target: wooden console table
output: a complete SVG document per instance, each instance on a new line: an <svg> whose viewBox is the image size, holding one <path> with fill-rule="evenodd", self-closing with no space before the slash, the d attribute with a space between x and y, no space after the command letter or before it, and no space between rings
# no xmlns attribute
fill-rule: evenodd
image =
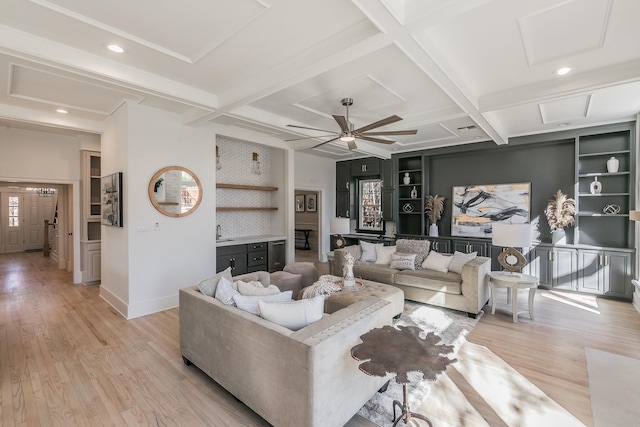
<svg viewBox="0 0 640 427"><path fill-rule="evenodd" d="M313 229L306 229L296 228L295 231L297 234L298 232L303 233L303 236L301 237L296 236L296 243L300 241L301 242L303 241L303 247L295 246L299 249L306 250L310 250L310 246L309 241L310 233Z"/></svg>

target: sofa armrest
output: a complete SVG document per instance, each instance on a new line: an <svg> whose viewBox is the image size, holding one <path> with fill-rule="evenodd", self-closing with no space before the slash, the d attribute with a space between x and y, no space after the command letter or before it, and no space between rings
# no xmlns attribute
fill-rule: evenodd
<svg viewBox="0 0 640 427"><path fill-rule="evenodd" d="M474 301L477 301L477 313L483 307L489 298L489 293L487 279L491 266L491 259L486 257L476 257L476 258L468 262L463 266L461 275L462 279L461 287L461 291L464 296L469 298Z"/></svg>

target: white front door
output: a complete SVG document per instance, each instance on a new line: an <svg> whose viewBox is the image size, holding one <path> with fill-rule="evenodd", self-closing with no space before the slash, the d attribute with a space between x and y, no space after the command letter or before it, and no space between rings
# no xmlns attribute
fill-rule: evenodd
<svg viewBox="0 0 640 427"><path fill-rule="evenodd" d="M24 218L24 227L23 231L24 239L24 250L42 249L44 242L43 238L44 234L44 220L48 219L52 225L55 209L55 205L57 198L57 194L52 194L46 197L42 197L38 193L29 191L25 193L23 210L25 215ZM50 238L52 235L53 227L49 228Z"/></svg>
<svg viewBox="0 0 640 427"><path fill-rule="evenodd" d="M23 204L22 193L8 193L2 193L2 203L0 204L2 211L0 215L2 222L2 229L4 236L4 253L19 252L24 251L23 236L22 214Z"/></svg>

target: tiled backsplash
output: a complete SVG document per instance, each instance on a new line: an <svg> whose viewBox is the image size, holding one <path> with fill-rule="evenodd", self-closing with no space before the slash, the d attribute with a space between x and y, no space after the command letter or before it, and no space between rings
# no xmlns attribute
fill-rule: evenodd
<svg viewBox="0 0 640 427"><path fill-rule="evenodd" d="M249 142L218 135L216 141L220 157L221 169L216 172L217 183L238 184L261 186L270 186L270 148ZM221 226L223 237L228 238L246 237L271 234L270 230L271 218L275 211L228 211L226 212L217 212L217 224ZM272 192L266 191L223 189L216 189L217 206L252 207L265 207L272 206L271 201ZM252 156L254 152L258 154L260 165L261 174L257 175L251 172Z"/></svg>

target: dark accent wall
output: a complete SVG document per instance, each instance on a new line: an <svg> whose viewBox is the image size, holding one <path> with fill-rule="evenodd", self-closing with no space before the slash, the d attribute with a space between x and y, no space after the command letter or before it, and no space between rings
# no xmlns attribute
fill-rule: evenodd
<svg viewBox="0 0 640 427"><path fill-rule="evenodd" d="M574 148L574 139L523 145L494 146L478 150L470 150L447 154L429 156L427 162L429 187L426 194L446 196L445 209L439 226L441 236L451 236L451 216L452 186L495 184L531 182L531 195L530 218L532 223L539 222L540 241L551 242L551 237L549 227L544 213L548 200L552 198L558 189L574 198L575 155ZM569 241L573 241L573 227L566 228Z"/></svg>

